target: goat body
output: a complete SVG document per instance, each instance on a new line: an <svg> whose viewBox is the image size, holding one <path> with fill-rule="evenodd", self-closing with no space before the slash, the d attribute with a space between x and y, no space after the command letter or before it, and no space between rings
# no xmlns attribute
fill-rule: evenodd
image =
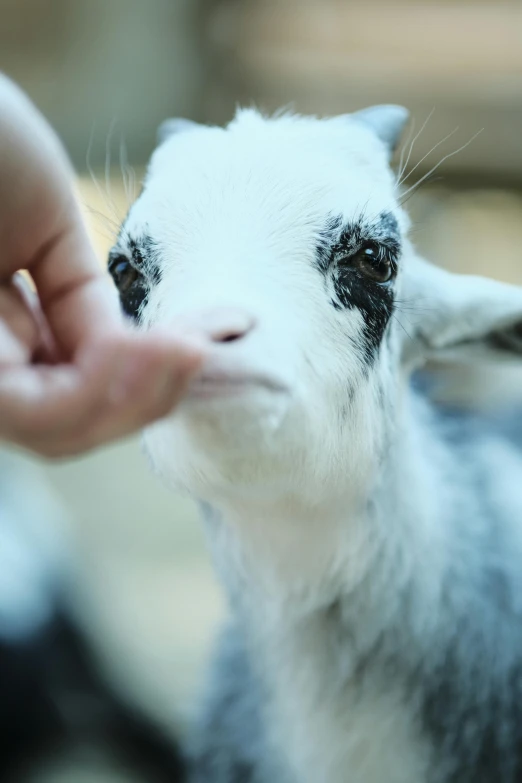
<svg viewBox="0 0 522 783"><path fill-rule="evenodd" d="M388 161L407 115L397 107L380 107L327 121L284 115L269 119L245 110L225 129L170 123L153 157L142 194L130 212L111 255L110 266L125 310L145 328L158 324L196 335L203 346L203 367L177 412L146 430L145 443L155 469L164 479L200 499L214 561L229 599L230 619L217 650L204 706L189 758L189 780L222 783L515 783L522 778L522 442L472 417L434 409L412 382L413 373L432 357L459 355L515 362L522 351L522 289L479 278L454 275L420 260L407 237L409 225Z"/></svg>

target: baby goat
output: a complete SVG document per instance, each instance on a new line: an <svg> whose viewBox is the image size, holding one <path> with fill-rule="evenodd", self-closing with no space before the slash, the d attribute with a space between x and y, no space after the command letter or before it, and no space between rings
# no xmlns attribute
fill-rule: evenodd
<svg viewBox="0 0 522 783"><path fill-rule="evenodd" d="M419 259L407 236L409 225L389 161L408 115L403 108L386 106L325 120L284 115L269 120L253 110L241 111L226 129L173 121L164 126L139 199L132 207L109 260L124 310L144 327L160 324L197 333L205 351L204 367L175 413L145 431L145 443L154 467L167 481L201 501L214 561L228 596L230 620L217 652L206 703L189 760L188 780L227 783L513 783L522 777L522 427L502 433L483 421L436 411L411 382L412 373L429 359L445 354L514 356L522 354L522 289L483 279L452 274Z"/></svg>

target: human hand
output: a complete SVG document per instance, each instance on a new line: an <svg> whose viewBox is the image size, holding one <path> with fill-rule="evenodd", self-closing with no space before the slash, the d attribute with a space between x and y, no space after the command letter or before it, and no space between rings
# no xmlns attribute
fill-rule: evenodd
<svg viewBox="0 0 522 783"><path fill-rule="evenodd" d="M0 74L0 438L52 458L81 453L101 444L123 436L168 413L182 397L186 385L201 363L197 337L186 332L177 337L152 331L142 335L124 323L113 286L100 268L86 232L74 193L72 170L61 144L42 116L13 83ZM26 269L34 282L34 291L18 272Z"/></svg>

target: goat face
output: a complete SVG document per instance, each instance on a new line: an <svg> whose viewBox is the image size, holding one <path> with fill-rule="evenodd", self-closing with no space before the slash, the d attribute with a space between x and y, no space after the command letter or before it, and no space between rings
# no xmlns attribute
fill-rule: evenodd
<svg viewBox="0 0 522 783"><path fill-rule="evenodd" d="M468 361L472 346L519 355L522 345L522 290L480 278L450 274L417 258L406 238L408 226L389 161L407 116L404 109L387 105L328 120L287 116L266 119L253 110L241 111L226 129L170 120L150 164L142 193L131 209L110 258L110 269L120 292L123 309L144 328L159 326L198 333L206 345L203 367L177 411L145 432L146 445L156 469L172 482L205 499L216 499L216 493L258 489L262 498L281 491L317 501L348 482L366 493L387 440L401 378L398 365L412 367L433 353L464 347ZM404 328L400 311L402 302L413 303Z"/></svg>
<svg viewBox="0 0 522 783"><path fill-rule="evenodd" d="M383 139L404 122L405 111L386 106L375 124L371 113L326 120L286 117L267 119L252 111L242 111L226 129L191 126L169 134L154 154L141 196L131 209L109 261L125 310L145 327L178 325L205 335L206 355L203 369L176 413L148 429L145 442L156 466L163 474L202 496L231 484L291 489L314 492L351 471L365 471L380 438L383 401L395 355L393 316L400 276L401 250L407 220L397 204L395 181L388 164L389 146Z"/></svg>
<svg viewBox="0 0 522 783"><path fill-rule="evenodd" d="M199 332L205 342L205 364L176 412L148 429L144 438L155 467L168 479L207 500L222 492L260 489L260 493L294 492L317 499L351 477L359 488L370 481L386 438L386 422L391 422L403 330L395 315L404 281L407 219L399 205L397 187L388 161L407 114L399 107L379 107L352 115L326 120L288 116L266 119L254 111L241 111L226 129L172 123L152 159L142 193L131 209L110 258L110 269L119 288L123 309L145 328L157 325ZM416 298L419 292L413 287L407 298Z"/></svg>

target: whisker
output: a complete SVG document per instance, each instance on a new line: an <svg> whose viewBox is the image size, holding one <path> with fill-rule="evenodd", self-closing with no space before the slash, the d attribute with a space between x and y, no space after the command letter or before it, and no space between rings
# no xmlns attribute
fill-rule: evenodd
<svg viewBox="0 0 522 783"><path fill-rule="evenodd" d="M362 221L366 220L367 214L367 210L370 199L370 197L368 197L362 207L358 207L356 211Z"/></svg>
<svg viewBox="0 0 522 783"><path fill-rule="evenodd" d="M402 312L407 313L421 313L436 312L438 308L421 306L421 305L416 306L414 305L402 305L396 302L398 309Z"/></svg>
<svg viewBox="0 0 522 783"><path fill-rule="evenodd" d="M119 227L121 223L121 217L112 198L110 183L110 162L107 166L107 161L110 160L110 151L108 147L112 130L110 132L106 143L105 190L102 187L94 171L91 161L91 157L94 139L95 126L93 122L86 155L86 167L92 182L101 201L107 211L105 218L112 221L114 225Z"/></svg>
<svg viewBox="0 0 522 783"><path fill-rule="evenodd" d="M120 168L124 190L127 201L129 201L129 177L128 172L127 151L125 141L123 137L120 140L120 147L119 154Z"/></svg>
<svg viewBox="0 0 522 783"><path fill-rule="evenodd" d="M122 135L120 143L120 166L126 199L127 201L127 207L130 208L135 200L135 184L136 180L135 171L128 161L128 157L127 148L125 140Z"/></svg>
<svg viewBox="0 0 522 783"><path fill-rule="evenodd" d="M418 223L420 224L414 226L409 229L408 234L409 236L415 235L425 230L427 226L427 223Z"/></svg>
<svg viewBox="0 0 522 783"><path fill-rule="evenodd" d="M413 340L412 336L407 330L402 323L398 317L397 314L394 313L392 316L394 320L398 323L404 333L408 338L408 339Z"/></svg>
<svg viewBox="0 0 522 783"><path fill-rule="evenodd" d="M99 220L101 220L114 234L116 236L119 230L119 224L106 214L94 208L87 204L85 206L89 213Z"/></svg>
<svg viewBox="0 0 522 783"><path fill-rule="evenodd" d="M136 199L136 176L134 168L128 163L127 169L129 181L130 196L131 200L129 204L129 208Z"/></svg>
<svg viewBox="0 0 522 783"><path fill-rule="evenodd" d="M114 216L117 220L121 220L114 202L112 192L110 171L111 167L111 154L112 138L117 121L115 117L114 117L110 125L106 140L105 151L106 151L105 162L105 185L110 206Z"/></svg>
<svg viewBox="0 0 522 783"><path fill-rule="evenodd" d="M466 148L482 133L483 129L478 130L467 142L457 149L447 154L428 172L416 183L405 191L403 195L407 195L411 190L419 185L433 173L447 160L462 151Z"/></svg>
<svg viewBox="0 0 522 783"><path fill-rule="evenodd" d="M423 178L416 183L407 191L409 194L405 199L404 197L399 201L399 205L402 206L407 203L410 199L420 188L424 184L432 183L444 180L444 177L440 176L438 177Z"/></svg>
<svg viewBox="0 0 522 783"><path fill-rule="evenodd" d="M103 237L106 241L110 243L110 245L113 245L115 241L115 236L109 232L104 230L100 228L95 228L94 230L99 236Z"/></svg>
<svg viewBox="0 0 522 783"><path fill-rule="evenodd" d="M424 161L430 154L442 144L454 135L459 129L458 125L456 128L449 133L442 139L433 146L413 167L405 176L398 181L397 185L400 187L413 173Z"/></svg>
<svg viewBox="0 0 522 783"><path fill-rule="evenodd" d="M403 197L408 195L413 189L418 187L423 182L443 164L447 160L465 149L482 133L483 129L480 129L464 144L456 150L447 154L429 171L414 185L409 188L403 193ZM402 200L400 204L404 203Z"/></svg>
<svg viewBox="0 0 522 783"><path fill-rule="evenodd" d="M405 153L415 129L416 121L415 123L415 118L412 118L408 132L406 137L402 145L398 167L398 173L397 178L399 182L401 174L404 170L403 165Z"/></svg>
<svg viewBox="0 0 522 783"><path fill-rule="evenodd" d="M408 154L404 165L401 169L398 174L399 183L409 163L414 146L415 143L418 139L430 120L434 113L436 107L433 107L423 123L421 127L417 133L414 137L410 145Z"/></svg>
<svg viewBox="0 0 522 783"><path fill-rule="evenodd" d="M94 138L95 126L93 122L86 155L86 167L88 171L92 181L101 200L106 203L106 195L103 191L95 174L91 162L91 156Z"/></svg>

